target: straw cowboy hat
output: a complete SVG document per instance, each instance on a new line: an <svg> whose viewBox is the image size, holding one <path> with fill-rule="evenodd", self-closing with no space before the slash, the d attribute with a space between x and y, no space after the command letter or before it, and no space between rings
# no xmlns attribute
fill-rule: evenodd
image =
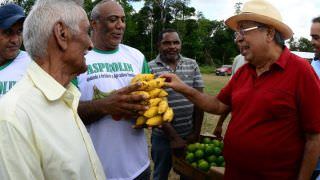
<svg viewBox="0 0 320 180"><path fill-rule="evenodd" d="M231 29L236 30L238 29L238 22L241 21L246 20L253 21L272 26L273 27L281 33L282 37L286 40L286 39L290 39L292 37L293 33L290 27L282 22L282 19L279 11L272 5L268 2L264 0L251 0L247 2L244 5L240 14L232 16L225 21L226 25L230 27Z"/></svg>

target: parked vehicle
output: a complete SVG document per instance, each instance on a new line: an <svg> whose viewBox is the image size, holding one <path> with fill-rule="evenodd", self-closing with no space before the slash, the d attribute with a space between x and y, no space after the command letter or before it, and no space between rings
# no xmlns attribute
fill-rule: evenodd
<svg viewBox="0 0 320 180"><path fill-rule="evenodd" d="M216 72L215 72L217 76L224 76L231 75L232 73L232 65L224 65L221 67L216 69Z"/></svg>

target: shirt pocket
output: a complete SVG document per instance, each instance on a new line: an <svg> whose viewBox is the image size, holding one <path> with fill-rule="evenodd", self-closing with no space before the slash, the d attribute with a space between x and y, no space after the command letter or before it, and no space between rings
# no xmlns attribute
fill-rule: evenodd
<svg viewBox="0 0 320 180"><path fill-rule="evenodd" d="M269 89L263 91L263 95L264 103L268 104L270 105L266 106L266 110L273 118L274 119L279 119L291 117L291 116L295 117L297 113L296 100L294 93L285 90L273 88L269 88Z"/></svg>

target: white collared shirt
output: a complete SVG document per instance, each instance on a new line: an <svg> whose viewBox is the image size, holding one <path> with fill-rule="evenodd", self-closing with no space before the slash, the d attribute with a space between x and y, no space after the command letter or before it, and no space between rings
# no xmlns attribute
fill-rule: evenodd
<svg viewBox="0 0 320 180"><path fill-rule="evenodd" d="M88 133L77 113L77 110L80 94L76 87L70 83L66 89L42 69L33 61L27 71L27 75L12 88L0 101L0 179L5 180L9 179L16 180L98 180L106 179L103 170Z"/></svg>

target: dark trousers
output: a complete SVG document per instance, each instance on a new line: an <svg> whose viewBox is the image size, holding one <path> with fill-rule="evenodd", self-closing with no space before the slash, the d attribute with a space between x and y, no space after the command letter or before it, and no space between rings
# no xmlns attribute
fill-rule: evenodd
<svg viewBox="0 0 320 180"><path fill-rule="evenodd" d="M151 138L151 143L152 145L151 150L151 154L154 165L153 180L167 180L170 171L172 166L172 161L171 154L170 141L165 137L164 136L152 135Z"/></svg>

